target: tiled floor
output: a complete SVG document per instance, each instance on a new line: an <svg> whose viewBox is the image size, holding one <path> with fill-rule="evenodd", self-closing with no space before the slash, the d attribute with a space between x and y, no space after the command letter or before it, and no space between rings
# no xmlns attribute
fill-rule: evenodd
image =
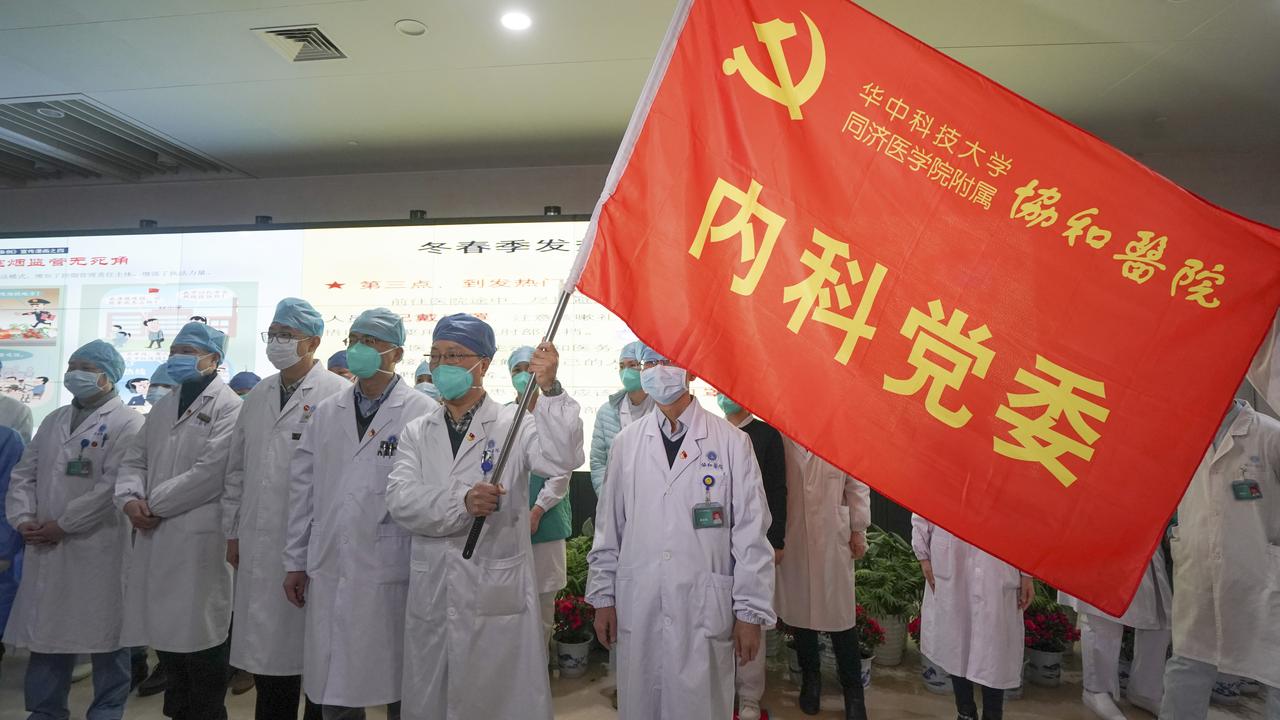
<svg viewBox="0 0 1280 720"><path fill-rule="evenodd" d="M895 668L874 667L872 687L868 691L868 707L872 720L912 720L927 719L952 720L955 716L950 697L931 694L925 690L918 676L919 656L910 650L903 664ZM1023 699L1007 703L1005 717L1009 720L1095 720L1080 704L1078 656L1068 666L1063 687L1053 689L1027 687ZM605 720L616 717L606 694L612 682L604 676L603 657L596 658L587 677L579 679L552 679L556 719L561 720ZM21 689L26 660L23 654L10 652L0 666L0 720L21 720L25 718ZM769 684L764 703L774 720L797 720L807 717L796 708L797 690L778 661L771 661ZM147 698L132 697L125 716L131 720L161 720L161 695ZM1214 707L1209 716L1212 720L1261 720L1262 702L1249 698L1242 706L1228 710ZM830 720L843 717L842 702L834 683L828 682L823 700L823 712L815 717ZM252 720L254 695L250 693L239 697L228 696L229 715L234 720ZM71 701L73 718L82 718L91 694L90 682L74 684ZM1125 705L1126 715L1132 720L1151 720L1151 714ZM382 712L372 712L370 718L382 718Z"/></svg>

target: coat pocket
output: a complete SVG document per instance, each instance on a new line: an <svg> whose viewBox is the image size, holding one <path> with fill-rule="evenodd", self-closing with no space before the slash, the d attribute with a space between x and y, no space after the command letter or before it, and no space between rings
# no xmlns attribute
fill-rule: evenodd
<svg viewBox="0 0 1280 720"><path fill-rule="evenodd" d="M378 582L385 584L408 582L410 565L411 537L407 530L387 517L376 526L375 555L378 565Z"/></svg>
<svg viewBox="0 0 1280 720"><path fill-rule="evenodd" d="M476 611L478 616L489 617L518 615L526 610L526 563L530 560L525 554L509 558L494 560L480 560L480 576L477 588Z"/></svg>
<svg viewBox="0 0 1280 720"><path fill-rule="evenodd" d="M935 580L942 579L950 579L954 571L953 563L954 559L954 540L946 534L941 534L935 528L933 540L930 547L930 561Z"/></svg>
<svg viewBox="0 0 1280 720"><path fill-rule="evenodd" d="M708 637L716 639L727 639L731 637L734 619L733 606L733 576L706 572L703 589L704 607L700 615L699 622Z"/></svg>

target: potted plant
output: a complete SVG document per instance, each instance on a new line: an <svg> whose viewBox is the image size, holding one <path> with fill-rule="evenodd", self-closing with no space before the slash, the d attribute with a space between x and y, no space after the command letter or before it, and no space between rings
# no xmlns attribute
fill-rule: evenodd
<svg viewBox="0 0 1280 720"><path fill-rule="evenodd" d="M920 656L921 660L921 670L920 674L922 681L929 692L937 694L951 694L952 690L949 675L946 671L929 659L921 650ZM919 649L921 641L920 637L922 620L920 616L915 616L907 623L907 634Z"/></svg>
<svg viewBox="0 0 1280 720"><path fill-rule="evenodd" d="M885 632L880 625L861 605L857 605L855 629L862 658L862 676L861 681L864 688L870 686L872 666L878 648L885 643Z"/></svg>
<svg viewBox="0 0 1280 720"><path fill-rule="evenodd" d="M1119 677L1119 685L1122 691L1127 689L1134 653L1135 634L1133 629L1126 627L1123 632L1119 663L1118 667Z"/></svg>
<svg viewBox="0 0 1280 720"><path fill-rule="evenodd" d="M1057 687L1061 682L1062 657L1079 638L1080 634L1056 600L1056 592L1040 581L1036 581L1036 597L1024 614L1025 638L1029 669L1028 679L1034 684L1046 687Z"/></svg>
<svg viewBox="0 0 1280 720"><path fill-rule="evenodd" d="M867 531L867 553L857 564L855 575L855 593L858 601L886 632L886 644L877 652L876 663L888 666L900 664L907 639L906 625L909 618L919 613L925 582L912 548L902 537L873 525Z"/></svg>
<svg viewBox="0 0 1280 720"><path fill-rule="evenodd" d="M581 677L586 672L591 644L594 638L592 627L594 616L594 610L581 595L567 595L556 600L554 638L557 643L557 659L562 677Z"/></svg>

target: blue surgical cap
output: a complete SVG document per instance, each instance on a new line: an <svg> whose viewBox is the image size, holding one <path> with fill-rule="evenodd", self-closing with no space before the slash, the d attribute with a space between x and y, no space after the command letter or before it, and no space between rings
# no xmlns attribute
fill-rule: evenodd
<svg viewBox="0 0 1280 720"><path fill-rule="evenodd" d="M117 350L109 343L102 340L93 340L74 351L69 358L73 361L82 361L91 363L107 376L112 384L118 382L122 376L125 368L125 362Z"/></svg>
<svg viewBox="0 0 1280 720"><path fill-rule="evenodd" d="M429 362L430 361L424 360L417 366L414 375L415 380L418 376L427 375L432 375Z"/></svg>
<svg viewBox="0 0 1280 720"><path fill-rule="evenodd" d="M308 301L298 298L286 297L277 304L273 321L305 333L309 336L323 336L324 323L321 315Z"/></svg>
<svg viewBox="0 0 1280 720"><path fill-rule="evenodd" d="M171 347L177 345L187 345L224 357L225 351L226 335L220 331L207 324L196 321L186 323L172 341Z"/></svg>
<svg viewBox="0 0 1280 720"><path fill-rule="evenodd" d="M638 340L627 344L623 348L620 354L619 361L631 360L640 361L641 352L645 346L643 342Z"/></svg>
<svg viewBox="0 0 1280 720"><path fill-rule="evenodd" d="M337 367L338 368L348 369L346 350L341 350L330 356L327 362L327 368L330 369Z"/></svg>
<svg viewBox="0 0 1280 720"><path fill-rule="evenodd" d="M508 367L509 371L513 371L517 365L523 362L527 363L531 361L534 353L534 348L529 346L522 346L513 351L508 360Z"/></svg>
<svg viewBox="0 0 1280 720"><path fill-rule="evenodd" d="M457 343L486 358L493 358L496 353L496 343L493 329L488 323L472 315L460 313L447 316L439 320L433 332L433 342L444 340Z"/></svg>
<svg viewBox="0 0 1280 720"><path fill-rule="evenodd" d="M229 387L233 390L250 390L260 382L261 378L253 372L244 371L239 373L232 377L229 383Z"/></svg>
<svg viewBox="0 0 1280 720"><path fill-rule="evenodd" d="M363 334L399 346L404 346L406 334L400 315L386 308L376 308L367 310L360 314L350 328L351 332Z"/></svg>
<svg viewBox="0 0 1280 720"><path fill-rule="evenodd" d="M166 364L161 362L151 376L150 381L150 385L161 385L176 386L180 383L175 382L168 374Z"/></svg>
<svg viewBox="0 0 1280 720"><path fill-rule="evenodd" d="M653 361L660 361L668 359L649 346L645 345L640 352L640 357L639 358L642 363L647 363Z"/></svg>

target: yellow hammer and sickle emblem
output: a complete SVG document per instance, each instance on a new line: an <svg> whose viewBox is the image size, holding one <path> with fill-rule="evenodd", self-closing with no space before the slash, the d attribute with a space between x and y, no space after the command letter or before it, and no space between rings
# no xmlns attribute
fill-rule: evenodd
<svg viewBox="0 0 1280 720"><path fill-rule="evenodd" d="M808 27L812 43L810 64L802 80L797 85L793 81L782 42L796 35L795 24L776 19L763 23L753 23L757 38L766 48L778 80L773 82L757 69L747 55L744 46L734 48L732 57L723 60L722 70L725 74L731 76L738 72L752 90L788 108L791 120L799 120L803 118L801 106L812 98L822 81L826 65L825 48L821 34L807 14L801 13Z"/></svg>

